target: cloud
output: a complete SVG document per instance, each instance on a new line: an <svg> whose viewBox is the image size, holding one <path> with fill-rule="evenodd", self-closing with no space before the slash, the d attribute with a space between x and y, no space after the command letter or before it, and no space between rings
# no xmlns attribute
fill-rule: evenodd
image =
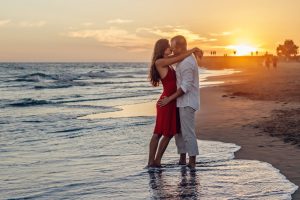
<svg viewBox="0 0 300 200"><path fill-rule="evenodd" d="M142 27L131 31L120 28L114 27L103 29L93 29L73 30L69 30L65 35L72 38L87 39L93 39L105 46L122 48L131 51L142 51L152 49L154 43L157 39L164 38L169 39L177 35L183 35L187 38L187 42L193 45L197 45L200 43L208 43L213 42L217 40L216 38L211 38L203 37L196 33L188 29L182 27L176 26L164 26L162 27L156 27L152 28Z"/></svg>
<svg viewBox="0 0 300 200"><path fill-rule="evenodd" d="M20 21L20 26L23 27L41 27L45 25L47 23L44 21L38 21L34 22L25 21L21 22Z"/></svg>
<svg viewBox="0 0 300 200"><path fill-rule="evenodd" d="M219 37L232 35L237 34L241 32L241 29L240 28L236 28L236 29L229 31L225 31L218 33L210 33L210 37L211 36Z"/></svg>
<svg viewBox="0 0 300 200"><path fill-rule="evenodd" d="M3 26L4 26L10 23L12 21L7 19L5 20L0 20L0 27Z"/></svg>
<svg viewBox="0 0 300 200"><path fill-rule="evenodd" d="M146 40L145 39L140 37L134 33L130 33L126 30L118 28L112 27L111 27L107 29L91 29L72 31L67 33L67 36L74 38L93 39L97 40L97 41L106 46L124 48L133 51L139 51L147 49L150 43Z"/></svg>
<svg viewBox="0 0 300 200"><path fill-rule="evenodd" d="M234 32L226 31L228 32L214 33L210 33L211 36L226 36L234 34L232 33Z"/></svg>
<svg viewBox="0 0 300 200"><path fill-rule="evenodd" d="M201 35L190 30L180 26L172 26L168 25L163 27L145 28L138 28L137 31L139 33L142 35L156 37L161 37L169 39L177 35L182 35L186 37L187 41L192 43L195 42L212 42L218 40L214 38L209 38L201 36Z"/></svg>
<svg viewBox="0 0 300 200"><path fill-rule="evenodd" d="M121 24L132 23L133 21L134 20L125 19L121 19L117 18L119 19L115 19L109 20L106 22L109 24Z"/></svg>

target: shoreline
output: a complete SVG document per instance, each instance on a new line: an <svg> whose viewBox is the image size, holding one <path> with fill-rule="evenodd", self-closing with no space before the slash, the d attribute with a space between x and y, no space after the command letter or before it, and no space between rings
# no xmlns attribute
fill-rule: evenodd
<svg viewBox="0 0 300 200"><path fill-rule="evenodd" d="M92 119L114 118L136 117L142 117L155 116L156 114L156 101L158 100L151 100L153 101L148 101L140 103L122 105L120 106L115 106L116 111L113 111L101 113L95 113L79 117L78 119L83 119L83 120L87 119L94 120ZM222 76L231 75L241 72L234 69L224 69L222 70L210 70L213 71L218 71L218 74L214 75L211 75L212 72L208 72L205 76L201 77L198 77L203 80L200 84L204 87L212 87L220 85L224 83L224 81L210 81L209 78L217 77ZM209 70L205 68L204 70Z"/></svg>
<svg viewBox="0 0 300 200"><path fill-rule="evenodd" d="M260 91L258 98L254 95L256 91L252 88L251 92L252 96L248 95L247 83L252 81L251 79L257 72L246 69L239 73L224 76L210 77L209 80L225 81L225 83L218 86L203 88L200 89L200 96L201 108L196 114L196 131L198 139L211 140L215 140L225 142L234 143L242 147L235 155L235 159L240 159L257 160L269 163L279 170L287 179L295 184L299 187L300 183L300 174L299 170L300 162L300 150L297 146L283 140L282 137L272 136L260 128L257 124L266 124L273 120L273 124L282 123L277 121L273 116L274 110L291 109L299 109L299 103L289 96L288 104L280 98L272 100L272 97ZM300 193L299 188L292 196L293 199L300 199ZM241 89L246 91L238 93ZM280 86L283 88L286 86Z"/></svg>

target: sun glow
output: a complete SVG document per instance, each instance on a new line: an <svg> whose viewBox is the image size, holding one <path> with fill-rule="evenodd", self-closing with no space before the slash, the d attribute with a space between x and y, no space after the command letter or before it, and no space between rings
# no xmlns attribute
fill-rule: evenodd
<svg viewBox="0 0 300 200"><path fill-rule="evenodd" d="M250 45L242 44L238 44L240 45L231 45L227 46L227 48L234 51L235 53L235 55L239 56L250 55L252 51L254 53L258 50L257 48Z"/></svg>

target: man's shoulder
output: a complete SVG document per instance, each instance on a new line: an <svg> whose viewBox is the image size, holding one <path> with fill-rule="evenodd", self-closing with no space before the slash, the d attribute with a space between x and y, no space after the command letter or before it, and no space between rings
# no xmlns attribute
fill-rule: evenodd
<svg viewBox="0 0 300 200"><path fill-rule="evenodd" d="M195 65L196 63L196 61L193 55L191 55L187 57L179 63L182 65L187 65L185 64L190 65Z"/></svg>

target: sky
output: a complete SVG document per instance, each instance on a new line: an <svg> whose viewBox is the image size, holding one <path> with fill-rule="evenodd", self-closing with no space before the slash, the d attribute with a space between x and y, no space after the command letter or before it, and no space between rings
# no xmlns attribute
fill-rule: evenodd
<svg viewBox="0 0 300 200"><path fill-rule="evenodd" d="M170 38L178 34L186 36L190 48L197 46L205 51L205 55L209 55L210 51L215 50L219 56L227 52L230 56L235 49L239 55L249 54L250 51L269 52L274 53L277 45L283 43L285 39L293 39L296 44L300 45L300 16L299 12L300 0L168 0L0 0L0 62L21 62L25 61L32 62L55 62L59 61L66 62L127 61L150 61L154 44L160 38Z"/></svg>

